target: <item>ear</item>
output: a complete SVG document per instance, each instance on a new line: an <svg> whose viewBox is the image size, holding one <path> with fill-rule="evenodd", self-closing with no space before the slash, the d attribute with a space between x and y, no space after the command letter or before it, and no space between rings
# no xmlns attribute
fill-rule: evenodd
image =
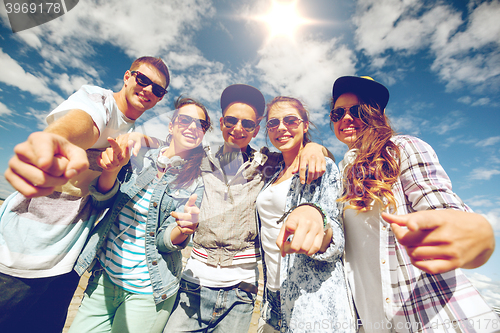
<svg viewBox="0 0 500 333"><path fill-rule="evenodd" d="M124 75L124 81L125 83L129 80L132 75L130 70L127 70Z"/></svg>
<svg viewBox="0 0 500 333"><path fill-rule="evenodd" d="M169 128L168 126L169 130L169 134L172 134L173 130L173 125L174 127L172 120L169 124Z"/></svg>
<svg viewBox="0 0 500 333"><path fill-rule="evenodd" d="M309 126L309 122L307 121L302 123L304 124L304 133L305 135L308 131Z"/></svg>
<svg viewBox="0 0 500 333"><path fill-rule="evenodd" d="M257 135L260 129L260 125L257 125L254 131L254 133L252 137L255 138Z"/></svg>
<svg viewBox="0 0 500 333"><path fill-rule="evenodd" d="M223 117L224 116L220 117L220 128L222 132L224 126L223 121Z"/></svg>

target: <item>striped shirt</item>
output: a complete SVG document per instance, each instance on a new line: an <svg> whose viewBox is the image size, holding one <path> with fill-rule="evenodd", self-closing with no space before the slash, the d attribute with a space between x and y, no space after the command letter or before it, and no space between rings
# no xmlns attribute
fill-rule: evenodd
<svg viewBox="0 0 500 333"><path fill-rule="evenodd" d="M106 248L101 251L99 259L113 283L130 292L141 294L152 294L152 289L149 271L147 267L145 251L145 236L147 216L150 199L158 179L157 176L151 184L144 187L137 195L124 206L119 215L117 220L112 227L108 236L107 240L104 244Z"/></svg>

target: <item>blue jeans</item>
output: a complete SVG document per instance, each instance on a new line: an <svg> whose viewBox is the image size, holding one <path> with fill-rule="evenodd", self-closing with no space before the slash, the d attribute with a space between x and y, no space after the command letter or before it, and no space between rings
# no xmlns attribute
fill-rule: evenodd
<svg viewBox="0 0 500 333"><path fill-rule="evenodd" d="M73 333L90 332L95 333L100 332L123 333L161 333L169 316L171 310L175 300L175 295L156 305L152 294L138 294L129 292L114 284L103 270L99 270L94 272L88 283L82 303L72 324L68 333Z"/></svg>
<svg viewBox="0 0 500 333"><path fill-rule="evenodd" d="M174 309L164 330L164 333L191 332L208 333L232 333L237 332L239 333L248 332L253 312L255 301L257 295L240 289L235 287L221 288L207 288L181 279L180 287L174 307Z"/></svg>

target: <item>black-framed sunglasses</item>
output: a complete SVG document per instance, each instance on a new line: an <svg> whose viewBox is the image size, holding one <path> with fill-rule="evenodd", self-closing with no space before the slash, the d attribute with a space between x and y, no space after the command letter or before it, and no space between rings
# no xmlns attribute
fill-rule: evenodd
<svg viewBox="0 0 500 333"><path fill-rule="evenodd" d="M272 130L276 129L280 124L281 120L285 126L288 127L298 127L303 120L295 116L291 115L290 115L280 119L276 118L272 118L268 120L266 125L268 130Z"/></svg>
<svg viewBox="0 0 500 333"><path fill-rule="evenodd" d="M138 71L131 71L131 74L135 76L136 82L139 85L143 87L148 87L146 86L152 85L152 90L153 94L159 98L163 97L167 92L167 90L161 86L151 81L147 76L142 73Z"/></svg>
<svg viewBox="0 0 500 333"><path fill-rule="evenodd" d="M340 107L332 110L331 110L330 114L330 118L332 122L337 122L341 120L344 116L346 112L345 108ZM355 118L359 118L361 117L360 113L361 109L361 105L354 105L349 108L349 112L352 117Z"/></svg>
<svg viewBox="0 0 500 333"><path fill-rule="evenodd" d="M257 126L256 122L252 120L248 119L241 119L231 116L224 116L223 119L224 126L228 128L231 128L235 126L241 121L241 125L247 132L251 132L254 131Z"/></svg>
<svg viewBox="0 0 500 333"><path fill-rule="evenodd" d="M210 125L208 121L206 120L191 117L191 116L183 114L178 114L180 115L177 115L176 119L180 125L184 127L188 127L194 122L197 128L198 129L202 129L204 133L205 132L209 129Z"/></svg>

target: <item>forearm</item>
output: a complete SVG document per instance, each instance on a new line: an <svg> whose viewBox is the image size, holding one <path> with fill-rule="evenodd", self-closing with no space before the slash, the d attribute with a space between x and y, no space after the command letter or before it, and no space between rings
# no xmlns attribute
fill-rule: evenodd
<svg viewBox="0 0 500 333"><path fill-rule="evenodd" d="M118 174L120 170L120 168L116 169L118 170L110 171L103 171L98 180L97 185L97 190L101 193L106 193L113 188L115 182Z"/></svg>
<svg viewBox="0 0 500 333"><path fill-rule="evenodd" d="M65 115L48 126L44 131L45 132L56 134L61 136L82 149L88 149L96 142L99 137L99 130L95 125L90 115L81 110L72 110Z"/></svg>
<svg viewBox="0 0 500 333"><path fill-rule="evenodd" d="M172 228L171 236L170 234L172 244L177 245L179 245L183 243L189 236L189 235L182 233L180 227L178 226L173 229Z"/></svg>
<svg viewBox="0 0 500 333"><path fill-rule="evenodd" d="M481 215L476 213L471 213L458 211L454 211L458 217L460 214L461 223L470 223L475 226L476 232L472 237L475 236L474 244L477 244L477 248L475 252L476 256L463 264L462 268L471 269L479 267L486 263L494 252L495 246L495 238L493 229L488 220Z"/></svg>
<svg viewBox="0 0 500 333"><path fill-rule="evenodd" d="M325 232L325 234L323 238L323 242L318 253L323 253L327 250L330 245L330 244L332 241L333 233L332 228L328 228Z"/></svg>

